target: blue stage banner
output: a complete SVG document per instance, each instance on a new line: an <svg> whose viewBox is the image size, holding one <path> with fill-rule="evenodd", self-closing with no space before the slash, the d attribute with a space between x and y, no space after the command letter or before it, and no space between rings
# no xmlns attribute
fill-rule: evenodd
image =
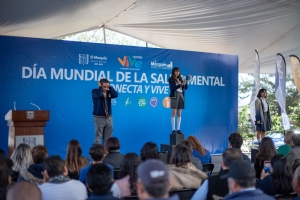
<svg viewBox="0 0 300 200"><path fill-rule="evenodd" d="M138 153L145 142L152 141L158 145L163 144L168 144L171 131L171 115L168 79L174 66L179 67L182 75L192 74L193 78L185 95L185 108L182 113L181 131L187 136L194 135L199 139L203 146L213 153L220 153L228 147L228 135L237 130L238 120L238 56L186 51L88 43L52 40L0 36L0 77L1 84L0 114L1 148L7 152L8 128L4 117L7 112L14 109L14 101L18 110L37 110L31 103L36 104L43 110L50 110L50 120L45 128L45 145L49 150L50 155L57 154L65 157L68 142L72 139L77 139L81 144L84 156L88 156L88 148L92 145L94 140L93 107L91 90L98 87L97 81L103 78L109 79L114 88L119 92L119 97L112 101L112 106L114 128L113 136L118 137L121 143L121 153L134 152Z"/></svg>

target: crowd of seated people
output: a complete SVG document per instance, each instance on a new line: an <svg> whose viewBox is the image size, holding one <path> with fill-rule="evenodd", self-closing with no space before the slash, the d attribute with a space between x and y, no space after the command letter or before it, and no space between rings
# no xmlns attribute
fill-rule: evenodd
<svg viewBox="0 0 300 200"><path fill-rule="evenodd" d="M266 200L273 199L278 196L285 196L300 197L300 156L298 150L300 143L300 135L292 133L288 136L290 140L284 140L293 147L285 155L277 153L272 139L265 137L261 141L254 165L250 163L249 157L241 152L241 146L243 142L242 136L238 133L233 133L228 137L229 147L222 154L221 172L208 175L196 165L211 163L210 152L204 148L196 137L191 136L174 147L169 162L165 163L161 161L157 145L153 142L147 142L142 146L140 156L135 153L120 154L120 141L114 137L107 140L104 146L100 144L93 144L89 150L90 161L82 156L82 150L77 140L71 140L67 146L66 160L64 160L59 156L52 155L48 156L48 150L45 146L39 145L32 148L25 144L19 144L9 159L4 152L0 149L0 200L13 199L50 200L54 199L69 200L80 200L87 199L91 200L132 198L141 199L164 199L177 200L181 198L179 191L189 190L194 192L187 198L192 200L213 199L262 199ZM197 158L198 162L193 161L193 157ZM118 170L118 177L114 176ZM285 146L280 149L287 150Z"/></svg>

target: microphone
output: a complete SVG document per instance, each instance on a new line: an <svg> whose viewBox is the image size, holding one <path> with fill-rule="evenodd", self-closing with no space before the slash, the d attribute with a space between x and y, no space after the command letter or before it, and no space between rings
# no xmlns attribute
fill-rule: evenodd
<svg viewBox="0 0 300 200"><path fill-rule="evenodd" d="M192 81L193 77L191 74L187 74L187 75L184 76L184 74L181 78L181 79L186 81L188 83Z"/></svg>
<svg viewBox="0 0 300 200"><path fill-rule="evenodd" d="M41 110L40 107L39 108L36 104L30 103L32 105L36 107L40 110Z"/></svg>
<svg viewBox="0 0 300 200"><path fill-rule="evenodd" d="M16 102L14 102L14 109L16 112Z"/></svg>

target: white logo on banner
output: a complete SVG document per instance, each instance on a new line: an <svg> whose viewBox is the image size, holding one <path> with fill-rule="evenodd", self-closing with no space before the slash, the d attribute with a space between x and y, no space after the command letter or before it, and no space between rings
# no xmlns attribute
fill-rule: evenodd
<svg viewBox="0 0 300 200"><path fill-rule="evenodd" d="M158 69L171 69L173 68L173 64L171 60L170 63L164 63L166 62L160 63L156 62L156 60L152 62L151 60L151 68Z"/></svg>
<svg viewBox="0 0 300 200"><path fill-rule="evenodd" d="M86 65L89 63L89 54L79 54L79 64Z"/></svg>
<svg viewBox="0 0 300 200"><path fill-rule="evenodd" d="M117 100L115 99L111 99L111 104L114 106L118 105L117 104Z"/></svg>

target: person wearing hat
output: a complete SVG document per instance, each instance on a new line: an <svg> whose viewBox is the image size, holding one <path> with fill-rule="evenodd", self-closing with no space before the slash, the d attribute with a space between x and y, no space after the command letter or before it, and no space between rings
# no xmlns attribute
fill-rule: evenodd
<svg viewBox="0 0 300 200"><path fill-rule="evenodd" d="M160 200L158 199L171 200L179 200L179 197L176 195L169 197L169 193L168 192L171 186L170 183L168 170L164 163L162 161L154 159L149 159L140 164L137 169L138 180L137 183L137 193L140 200L149 199L147 200L153 199Z"/></svg>
<svg viewBox="0 0 300 200"><path fill-rule="evenodd" d="M230 164L234 161L237 160L242 160L243 158L240 150L235 148L228 148L223 152L222 157L222 161L221 165L222 171L217 175L208 177L208 179L204 181L200 187L194 194L192 198L192 200L209 200L213 199L213 195L218 195L216 196L222 197L226 196L229 192L227 181L226 179L221 179L222 175L228 174Z"/></svg>
<svg viewBox="0 0 300 200"><path fill-rule="evenodd" d="M274 198L265 194L260 190L255 188L256 182L256 174L255 170L250 163L247 162L242 160L236 160L230 165L228 174L222 176L221 178L227 178L229 191L230 191L230 194L229 194L222 199L225 200L229 200L233 199L238 200L248 200L252 199L259 200L269 200L274 199Z"/></svg>

